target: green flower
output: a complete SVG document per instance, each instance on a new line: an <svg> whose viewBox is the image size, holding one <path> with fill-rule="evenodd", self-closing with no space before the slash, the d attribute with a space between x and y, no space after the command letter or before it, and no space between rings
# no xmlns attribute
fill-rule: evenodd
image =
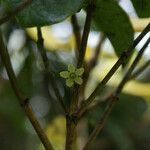
<svg viewBox="0 0 150 150"><path fill-rule="evenodd" d="M83 83L81 82L83 82L81 77L84 71L84 68L78 68L80 69L75 68L75 66L71 64L69 65L68 66L68 71L64 71L60 72L60 76L66 79L66 84L68 87L72 87L74 84L74 82L80 85Z"/></svg>

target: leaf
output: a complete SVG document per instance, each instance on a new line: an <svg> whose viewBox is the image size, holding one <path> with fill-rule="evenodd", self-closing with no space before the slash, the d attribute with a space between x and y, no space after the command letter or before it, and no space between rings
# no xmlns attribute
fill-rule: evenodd
<svg viewBox="0 0 150 150"><path fill-rule="evenodd" d="M142 18L146 17L150 17L150 0L131 0L136 11L138 16Z"/></svg>
<svg viewBox="0 0 150 150"><path fill-rule="evenodd" d="M97 28L106 34L112 44L117 55L120 56L121 52L127 49L129 45L130 45L134 38L134 32L131 24L127 15L126 14L118 4L116 1L112 0L98 0L96 4L96 7L93 20Z"/></svg>
<svg viewBox="0 0 150 150"><path fill-rule="evenodd" d="M33 1L30 5L17 15L17 18L21 25L25 27L41 26L48 25L49 25L63 21L65 19L78 11L84 6L86 0L33 0ZM4 7L9 10L21 4L22 0L2 0Z"/></svg>
<svg viewBox="0 0 150 150"><path fill-rule="evenodd" d="M132 137L128 135L128 133L127 129L119 125L113 120L110 119L109 122L109 124L107 124L106 132L108 133L110 139L111 139L115 142L117 149L122 150L132 150L134 149L134 145ZM122 146L123 145L125 146Z"/></svg>
<svg viewBox="0 0 150 150"><path fill-rule="evenodd" d="M108 122L106 125L106 129L108 124L109 124L109 121L112 121L123 127L128 128L130 129L132 125L133 126L142 118L144 113L147 109L148 107L146 102L144 98L137 96L122 93L119 97L119 101L117 102L110 115L108 119ZM95 124L96 120L98 120L100 116L101 112L103 112L105 108L105 105L100 105L100 106L94 109L88 117L89 117L89 123L93 126Z"/></svg>

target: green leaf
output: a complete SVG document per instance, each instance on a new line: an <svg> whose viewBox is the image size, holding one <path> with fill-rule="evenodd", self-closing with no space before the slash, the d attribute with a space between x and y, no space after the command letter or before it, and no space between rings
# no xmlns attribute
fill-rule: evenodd
<svg viewBox="0 0 150 150"><path fill-rule="evenodd" d="M150 0L131 0L136 11L138 16L142 18L146 17L150 17Z"/></svg>
<svg viewBox="0 0 150 150"><path fill-rule="evenodd" d="M79 11L84 5L86 0L33 0L32 4L26 8L21 12L17 15L17 18L19 22L20 22L22 26L27 27L40 26L49 25L63 21L65 19L75 13ZM3 4L5 7L5 8L9 10L21 4L22 0L2 0Z"/></svg>
<svg viewBox="0 0 150 150"><path fill-rule="evenodd" d="M118 4L116 1L112 0L97 0L95 12L93 17L95 18L93 20L97 28L106 34L112 44L117 55L120 56L121 52L125 50L130 45L134 38L134 32L131 24L127 15Z"/></svg>

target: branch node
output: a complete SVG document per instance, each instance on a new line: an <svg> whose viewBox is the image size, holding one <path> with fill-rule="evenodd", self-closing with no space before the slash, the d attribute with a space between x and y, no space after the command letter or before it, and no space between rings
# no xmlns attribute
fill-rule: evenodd
<svg viewBox="0 0 150 150"><path fill-rule="evenodd" d="M26 107L29 103L29 98L26 98L20 103L21 107Z"/></svg>
<svg viewBox="0 0 150 150"><path fill-rule="evenodd" d="M122 58L127 59L128 58L128 54L127 51L123 51L125 52L122 52L121 56Z"/></svg>
<svg viewBox="0 0 150 150"><path fill-rule="evenodd" d="M78 115L77 117L76 113L73 114L69 115L71 114L66 114L66 119L71 121L75 126L78 124Z"/></svg>

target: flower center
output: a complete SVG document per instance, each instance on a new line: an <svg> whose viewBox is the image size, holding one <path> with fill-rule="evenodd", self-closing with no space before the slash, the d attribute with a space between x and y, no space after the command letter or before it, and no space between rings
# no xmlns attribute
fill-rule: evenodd
<svg viewBox="0 0 150 150"><path fill-rule="evenodd" d="M75 79L76 78L76 74L74 73L70 73L70 77L71 79Z"/></svg>

